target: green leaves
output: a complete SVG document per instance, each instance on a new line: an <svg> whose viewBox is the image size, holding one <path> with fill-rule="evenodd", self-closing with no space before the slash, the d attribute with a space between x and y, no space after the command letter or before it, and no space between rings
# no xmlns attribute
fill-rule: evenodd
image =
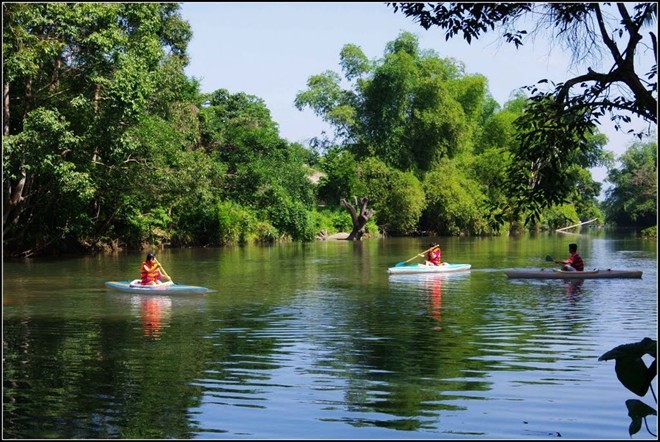
<svg viewBox="0 0 660 442"><path fill-rule="evenodd" d="M465 164L458 160L443 159L429 172L425 175L423 183L425 193L427 197L427 204L421 222L421 229L434 231L444 235L456 235L466 231L482 234L486 232L486 222L484 212L480 207L481 201L485 199L478 182L470 178L466 172Z"/></svg>
<svg viewBox="0 0 660 442"><path fill-rule="evenodd" d="M591 142L595 127L585 112L570 113L549 95L531 97L524 112L515 122L517 144L514 145L512 162L509 168L508 178L505 183L505 192L512 200L515 214L529 212L528 221L533 222L539 220L544 209L570 201L576 181L572 168L574 164L590 166L584 159L599 154L600 145Z"/></svg>
<svg viewBox="0 0 660 442"><path fill-rule="evenodd" d="M295 104L298 110L308 106L319 116L334 127L336 134L357 157L375 156L390 166L402 170L427 171L433 162L445 156L453 156L469 145L470 124L480 118L486 91L486 82L482 76L466 76L462 64L448 59L441 59L432 51L420 51L417 36L403 31L397 38L386 45L383 58L372 62L368 61L359 47L349 44L342 49L340 60L346 81L353 82L348 89L342 89L340 75L329 71L309 77L307 89L296 96Z"/></svg>
<svg viewBox="0 0 660 442"><path fill-rule="evenodd" d="M342 49L340 53L340 64L347 80L351 81L367 73L371 70L371 64L360 48L358 46L351 44L346 44Z"/></svg>
<svg viewBox="0 0 660 442"><path fill-rule="evenodd" d="M162 102L180 99L184 81L183 64L174 60L183 56L190 26L177 15L179 5L152 3L47 3L3 5L3 70L8 89L7 143L3 138L3 183L12 193L12 210L7 212L5 234L14 249L8 253L20 253L22 249L39 251L35 244L43 243L62 249L77 243L96 244L111 232L124 240L140 242L144 239L141 218L173 206L159 206L177 200L164 198L160 181L156 179L160 170L146 166L176 166L173 149L180 149L168 121L151 119L152 111L166 120L169 107ZM167 155L151 150L157 140L163 142L160 146ZM157 131L148 133L151 125L164 129L162 135ZM187 139L200 138L192 134Z"/></svg>
<svg viewBox="0 0 660 442"><path fill-rule="evenodd" d="M575 66L583 65L585 72L551 86L555 89L547 92L539 88L549 81L543 78L534 86L525 87L532 93L529 104L517 121L517 142L513 151L513 160L503 189L508 199L506 206L492 204L493 219L501 223L507 213L512 220L524 219L529 226L539 221L545 209L582 198L580 210L595 208L595 196L583 197L574 188L581 184L572 176L571 163L587 169L604 159L600 148L593 141L594 128L601 118L608 114L619 131L623 125L631 122L631 115L640 117L653 125L657 118L657 60L636 57L637 47L656 47L657 39L653 31L648 33L641 30L657 21L657 7L654 3L634 4L632 15L627 4L575 3L536 3L387 3L393 9L416 21L424 28L438 27L445 31L445 39L461 36L469 43L486 33L497 29L504 40L519 47L530 30L530 36L548 30L566 48L570 50ZM592 55L602 51L611 53L612 64L599 73L584 63ZM459 98L468 116L474 108L468 95ZM657 208L648 206L642 209L645 215L651 215ZM656 176L650 169L642 173L644 177ZM630 129L640 137L645 131ZM587 188L593 188L590 183L583 181ZM612 35L618 35L617 41L612 40ZM532 20L523 20L527 16L532 16ZM485 132L494 133L487 128Z"/></svg>
<svg viewBox="0 0 660 442"><path fill-rule="evenodd" d="M621 162L620 168L609 170L607 179L614 185L608 190L604 204L606 215L619 226L632 226L647 227L657 224L657 143L652 137L645 141L632 144L620 158Z"/></svg>
<svg viewBox="0 0 660 442"><path fill-rule="evenodd" d="M598 360L601 361L605 361L613 359L626 358L640 358L645 355L649 355L655 357L657 356L657 341L647 337L636 343L627 344L618 346L600 356Z"/></svg>

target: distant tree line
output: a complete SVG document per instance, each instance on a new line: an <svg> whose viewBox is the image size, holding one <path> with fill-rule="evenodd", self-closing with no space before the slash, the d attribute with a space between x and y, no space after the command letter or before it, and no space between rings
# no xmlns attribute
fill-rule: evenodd
<svg viewBox="0 0 660 442"><path fill-rule="evenodd" d="M187 46L192 35L189 24L180 17L178 3L3 3L3 253L7 256L53 255L165 246L218 246L250 242L311 241L321 232L351 231L352 221L340 200L367 197L374 213L366 228L367 234L414 235L428 233L443 235L496 235L512 229L558 227L596 217L644 227L655 224L657 144L645 141L629 148L621 170L612 169L608 178L615 185L604 206L597 201L602 185L593 180L587 168L613 164L612 154L604 150L605 136L596 132L583 136L582 149L561 160L564 199L541 209L536 218L527 218L531 210L503 185L520 144L520 121L530 100L521 92L501 107L489 94L486 77L466 74L462 63L419 48L416 36L405 32L387 44L382 58L370 61L356 45L347 44L339 54L343 77L331 71L312 76L294 101L299 110L308 107L335 128L336 138L315 138L312 148L283 140L262 98L242 93L232 94L224 89L202 94L198 80L186 76ZM510 208L498 215L492 207Z"/></svg>

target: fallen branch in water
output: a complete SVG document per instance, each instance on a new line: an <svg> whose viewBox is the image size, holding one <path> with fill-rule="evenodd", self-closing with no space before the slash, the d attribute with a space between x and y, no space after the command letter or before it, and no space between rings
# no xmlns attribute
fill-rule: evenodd
<svg viewBox="0 0 660 442"><path fill-rule="evenodd" d="M586 224L593 223L591 222L597 221L598 218L594 218L594 219L584 222L566 227L558 229L555 230L558 232L560 232L568 229Z"/></svg>

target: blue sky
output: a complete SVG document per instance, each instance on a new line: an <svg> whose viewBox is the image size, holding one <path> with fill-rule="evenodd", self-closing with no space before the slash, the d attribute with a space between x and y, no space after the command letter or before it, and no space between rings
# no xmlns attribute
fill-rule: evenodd
<svg viewBox="0 0 660 442"><path fill-rule="evenodd" d="M542 38L526 41L524 46L518 49L500 40L497 33L490 33L469 45L461 36L446 41L443 32L435 27L427 31L401 13L379 2L321 2L299 3L275 2L242 3L226 2L207 3L187 2L181 4L181 16L191 24L193 36L188 48L190 63L185 73L200 80L203 93L223 88L232 93L244 92L262 98L271 112L273 120L279 124L280 135L289 141L307 144L307 140L329 130L328 126L309 109L298 111L293 104L296 94L305 89L308 77L330 70L340 73L339 54L344 44L356 44L370 60L382 57L386 45L405 30L418 36L421 49L433 49L442 57L454 58L464 63L467 74L479 73L487 77L491 94L500 104L504 104L515 90L544 78L559 82L580 71L569 70L570 58L560 47L549 47ZM622 154L635 138L615 131L607 119L600 130L611 140L606 147L617 155ZM591 170L595 179L602 182L607 174L603 168ZM598 71L598 66L592 62L591 66Z"/></svg>

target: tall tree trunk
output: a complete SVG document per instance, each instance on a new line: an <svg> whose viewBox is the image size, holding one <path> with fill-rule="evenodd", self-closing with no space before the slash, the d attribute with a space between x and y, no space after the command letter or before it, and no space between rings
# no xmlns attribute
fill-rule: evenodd
<svg viewBox="0 0 660 442"><path fill-rule="evenodd" d="M9 83L4 81L3 94L3 117L4 123L3 132L3 136L9 136L10 120L10 109L9 104L10 106L9 93Z"/></svg>
<svg viewBox="0 0 660 442"><path fill-rule="evenodd" d="M347 240L355 240L360 241L364 233L364 228L366 224L370 219L373 214L373 209L367 209L368 199L366 196L360 200L359 213L357 212L358 208L358 201L356 196L353 196L355 204L354 206L350 204L343 197L340 201L340 204L348 210L351 216L353 224L353 228Z"/></svg>
<svg viewBox="0 0 660 442"><path fill-rule="evenodd" d="M3 183L3 236L5 229L9 222L15 222L21 211L20 207L25 200L24 193L25 187L27 180L27 172L24 159L21 162L20 173L20 177L17 181L9 179L7 183ZM9 91L10 89L8 81L4 83L3 114L5 121L3 131L3 135L9 135L10 128L9 117ZM32 81L30 77L26 83L26 88L24 97L25 105L23 120L25 120L31 101ZM18 212L15 211L19 208Z"/></svg>
<svg viewBox="0 0 660 442"><path fill-rule="evenodd" d="M51 81L48 87L50 92L54 92L58 89L59 85L59 73L62 66L62 59L59 55L55 61L53 72L51 76Z"/></svg>
<svg viewBox="0 0 660 442"><path fill-rule="evenodd" d="M97 83L95 88L93 101L94 115L95 119L98 118L99 109L100 93L101 87L100 83ZM92 158L92 163L96 163L98 158L98 144L95 144L93 153Z"/></svg>
<svg viewBox="0 0 660 442"><path fill-rule="evenodd" d="M27 178L25 169L22 163L21 172L21 176L14 186L13 184L13 180L9 180L3 188L3 234L7 223L11 220L10 216L16 207L24 201L23 193Z"/></svg>

